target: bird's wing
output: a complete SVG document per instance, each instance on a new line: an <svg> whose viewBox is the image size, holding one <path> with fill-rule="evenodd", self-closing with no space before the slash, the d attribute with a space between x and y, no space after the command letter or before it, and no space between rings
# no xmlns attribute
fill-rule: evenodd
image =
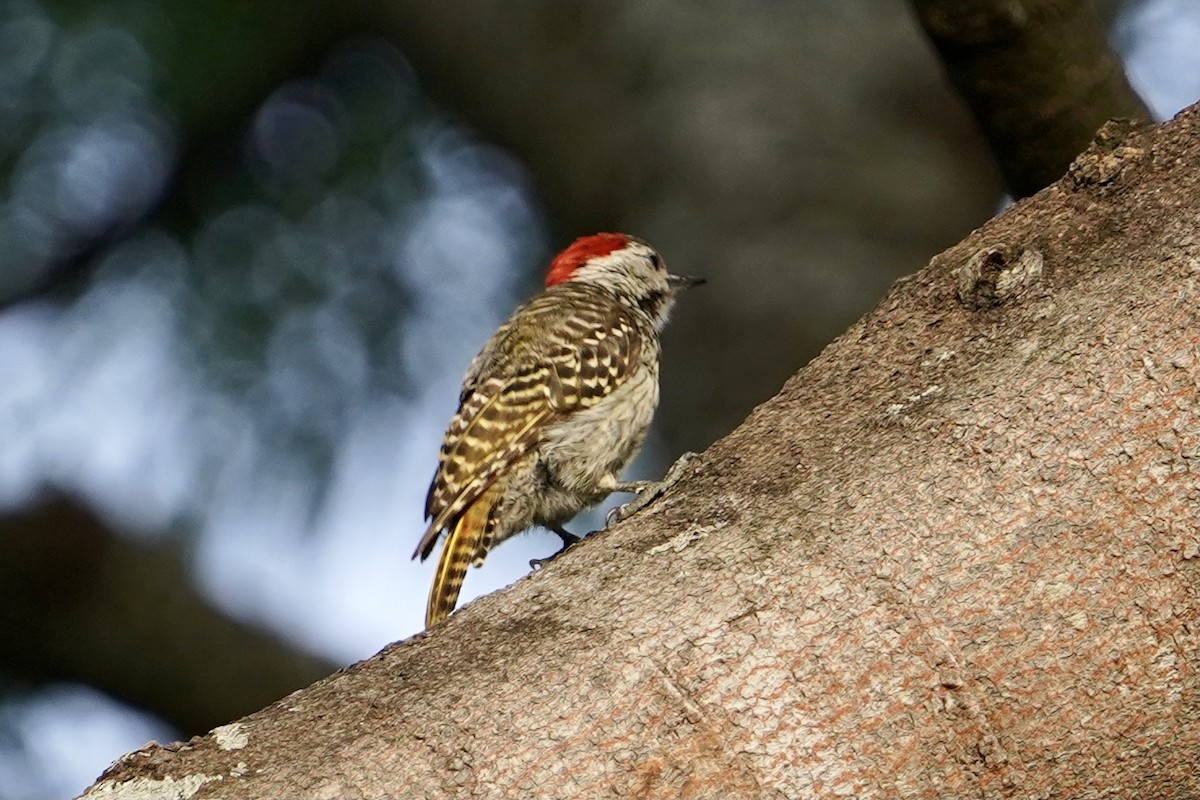
<svg viewBox="0 0 1200 800"><path fill-rule="evenodd" d="M574 330L560 342L560 357L553 361L551 401L558 413L566 414L591 407L618 388L636 369L640 358L642 343L637 327L627 313L617 307L581 315Z"/></svg>
<svg viewBox="0 0 1200 800"><path fill-rule="evenodd" d="M439 466L427 496L426 514L433 519L415 552L423 559L429 555L441 531L476 500L500 474L526 454L538 440L541 428L553 413L548 394L547 378L550 372L548 365L540 363L528 372L508 379L492 378L468 396L452 420L439 457Z"/></svg>
<svg viewBox="0 0 1200 800"><path fill-rule="evenodd" d="M425 559L432 550L440 532L475 501L507 469L527 454L538 442L547 424L597 403L620 385L637 368L641 343L635 324L622 309L594 305L560 311L561 303L538 304L535 299L500 330L487 350L502 350L504 356L475 360L465 383L459 408L449 426L426 502L426 516L432 520L414 555ZM537 336L528 335L535 325Z"/></svg>

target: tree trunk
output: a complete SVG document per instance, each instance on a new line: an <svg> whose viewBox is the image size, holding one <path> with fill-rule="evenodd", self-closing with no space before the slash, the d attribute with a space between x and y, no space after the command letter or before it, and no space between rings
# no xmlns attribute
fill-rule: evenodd
<svg viewBox="0 0 1200 800"><path fill-rule="evenodd" d="M184 747L148 747L114 765L88 797L520 797L787 798L806 797L1196 797L1200 785L1200 533L1195 514L1200 498L1200 110L1195 107L1153 133L1105 134L1056 184L989 223L910 278L699 460L675 491L635 519L593 539L513 587L475 602L444 624Z"/></svg>

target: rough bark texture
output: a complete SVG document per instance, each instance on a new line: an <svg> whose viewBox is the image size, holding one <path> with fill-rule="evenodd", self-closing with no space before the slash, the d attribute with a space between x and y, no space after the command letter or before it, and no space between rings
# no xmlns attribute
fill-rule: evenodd
<svg viewBox="0 0 1200 800"><path fill-rule="evenodd" d="M939 797L1194 798L1200 781L1200 531L1194 514L1200 499L1200 112L1195 107L1151 136L1106 134L1056 185L1009 210L910 278L703 457L677 490L639 517L582 545L531 578L470 605L444 624L187 746L146 748L114 765L88 797L652 797L656 798Z"/></svg>
<svg viewBox="0 0 1200 800"><path fill-rule="evenodd" d="M185 734L205 731L237 714L247 713L328 673L335 665L303 652L272 635L223 615L195 588L176 551L169 545L136 541L111 531L104 522L68 498L52 498L25 512L0 517L0 661L8 675L35 684L56 680L86 683L136 706L152 710Z"/></svg>
<svg viewBox="0 0 1200 800"><path fill-rule="evenodd" d="M1106 119L1120 116L1150 121L1152 115L1128 82L1119 57L1112 50L1090 0L977 0L968 4L955 0L911 0L915 13L938 52L950 78L971 109L987 139L1011 193L1017 197L1027 196L1056 180Z"/></svg>

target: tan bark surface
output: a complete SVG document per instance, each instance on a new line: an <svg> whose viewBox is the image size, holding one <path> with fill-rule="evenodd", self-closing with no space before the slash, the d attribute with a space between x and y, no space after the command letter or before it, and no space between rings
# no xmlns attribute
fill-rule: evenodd
<svg viewBox="0 0 1200 800"><path fill-rule="evenodd" d="M677 489L638 518L586 543L534 576L472 604L445 624L184 747L149 747L115 765L88 797L507 797L786 798L811 797L1196 797L1200 790L1200 472L1200 111L1195 107L1159 131L1123 140L1111 131L1055 185L1014 207L912 276L701 459Z"/></svg>

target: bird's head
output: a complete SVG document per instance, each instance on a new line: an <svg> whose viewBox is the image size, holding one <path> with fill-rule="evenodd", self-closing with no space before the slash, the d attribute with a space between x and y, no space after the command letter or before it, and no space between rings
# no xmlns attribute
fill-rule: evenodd
<svg viewBox="0 0 1200 800"><path fill-rule="evenodd" d="M662 258L654 248L641 239L620 233L600 233L578 238L552 260L545 282L547 288L569 282L578 282L602 288L640 309L660 328L665 324L676 294L682 289L704 283L704 278L673 275L669 273Z"/></svg>

